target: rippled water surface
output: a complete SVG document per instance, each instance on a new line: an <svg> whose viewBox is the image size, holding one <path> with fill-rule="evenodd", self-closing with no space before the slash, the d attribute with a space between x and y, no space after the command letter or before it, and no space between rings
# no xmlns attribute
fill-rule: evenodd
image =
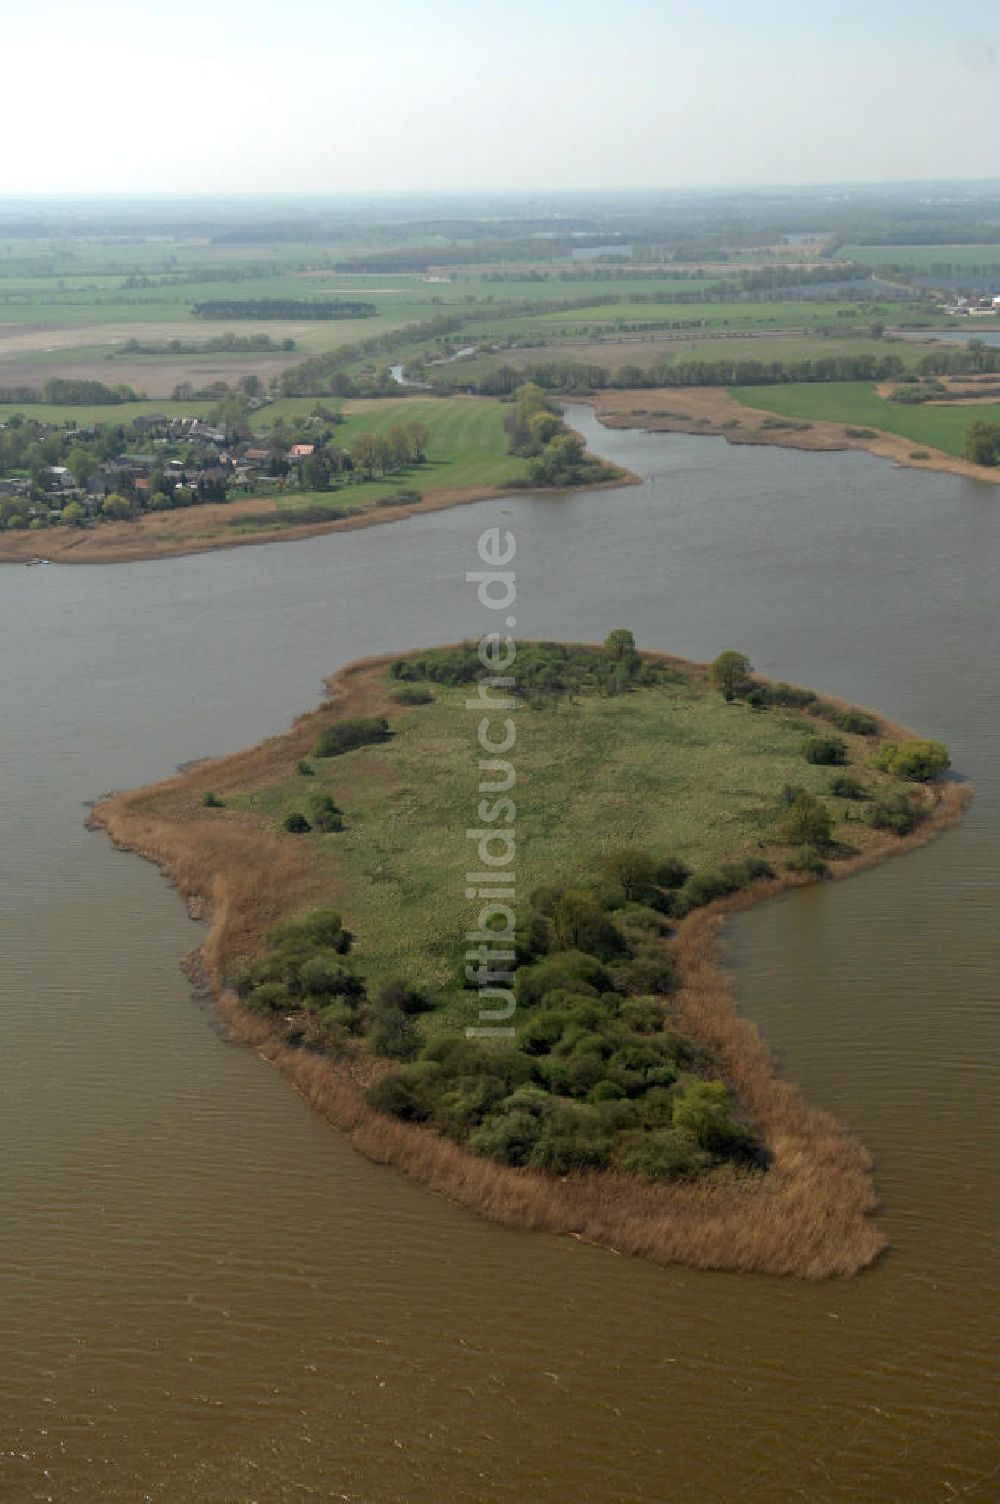
<svg viewBox="0 0 1000 1504"><path fill-rule="evenodd" d="M517 497L354 534L142 565L0 570L0 1014L0 1500L161 1501L165 1504L280 1504L306 1498L409 1504L727 1501L985 1501L1000 1496L989 1409L995 1368L997 978L1000 494L964 480L897 469L865 456L734 449L717 440L602 431L582 408L573 417L600 450L647 477L644 486L564 498ZM841 1114L873 1149L892 1253L864 1277L825 1285L659 1269L556 1238L496 1229L357 1155L247 1050L226 1044L177 967L201 935L159 873L84 830L87 799L260 739L318 700L322 676L357 656L478 633L483 622L464 580L483 526L510 525L518 535L519 633L593 639L628 624L646 645L704 658L734 643L749 650L760 670L869 704L946 741L977 793L965 824L925 849L844 884L808 890L740 917L728 933L742 1003L812 1100Z"/></svg>

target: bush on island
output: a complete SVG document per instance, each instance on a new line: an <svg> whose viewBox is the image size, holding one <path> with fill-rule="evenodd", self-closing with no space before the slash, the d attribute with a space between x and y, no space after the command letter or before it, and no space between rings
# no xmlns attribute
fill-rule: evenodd
<svg viewBox="0 0 1000 1504"><path fill-rule="evenodd" d="M912 781L925 782L939 778L950 766L950 756L945 746L939 741L917 738L901 742L886 742L879 750L876 761L879 768L895 776Z"/></svg>

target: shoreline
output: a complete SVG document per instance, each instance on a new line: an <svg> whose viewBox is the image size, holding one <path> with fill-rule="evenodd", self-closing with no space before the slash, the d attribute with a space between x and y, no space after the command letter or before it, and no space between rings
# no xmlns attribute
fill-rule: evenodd
<svg viewBox="0 0 1000 1504"><path fill-rule="evenodd" d="M493 487L446 488L426 494L419 503L373 508L353 516L266 529L253 534L202 536L194 529L274 511L274 500L258 498L232 503L213 503L166 514L147 514L133 522L103 523L94 530L53 528L39 532L23 531L0 533L0 564L23 564L42 557L51 563L99 565L149 561L242 547L296 541L318 535L377 526L484 500L514 499L522 495L565 495L597 490L611 490L643 483L640 477L623 468L618 474L569 488ZM182 522L188 521L189 538L173 536Z"/></svg>
<svg viewBox="0 0 1000 1504"><path fill-rule="evenodd" d="M765 429L759 426L770 417L792 425L796 421L764 408L750 407L731 396L726 388L717 387L670 388L610 390L565 399L591 406L598 421L610 429L629 429L722 438L734 446L768 446L823 453L863 451L911 470L952 474L1000 486L1000 470L983 467L934 448L876 428L871 438L853 437L844 431L848 425L827 420L810 420L810 427ZM923 449L929 458L913 460L914 449ZM758 426L752 430L741 426L755 418Z"/></svg>
<svg viewBox="0 0 1000 1504"><path fill-rule="evenodd" d="M643 484L641 477L624 468L619 474L573 487L544 489L496 486L445 488L426 494L419 503L370 509L354 516L265 529L253 534L207 535L201 530L274 511L274 498L254 498L228 503L214 503L169 513L145 514L135 521L102 523L95 529L56 528L0 533L0 564L23 564L40 557L59 564L116 564L186 556L219 550L295 541L318 535L383 525L484 500L511 499L523 494L564 495ZM950 474L1000 486L1000 469L992 470L879 429L869 438L848 436L842 423L813 419L807 429L760 427L769 417L791 422L765 408L748 407L719 387L604 390L589 394L555 395L557 402L588 405L603 427L721 438L735 446L767 446L823 453L862 451L912 470ZM914 447L923 447L928 457L917 461L911 457ZM755 416L759 422L753 430L741 426Z"/></svg>
<svg viewBox="0 0 1000 1504"><path fill-rule="evenodd" d="M761 1181L657 1185L609 1172L560 1180L482 1160L432 1131L377 1114L363 1099L367 1054L336 1059L290 1047L271 1024L248 1011L222 984L227 958L253 947L270 924L319 900L336 903L328 875L320 884L302 853L234 822L165 820L149 806L162 794L182 789L197 799L223 775L228 784L258 780L263 771L304 756L333 708L337 714L372 714L390 702L382 669L400 655L388 654L350 664L327 680L329 699L295 721L289 730L246 751L200 763L187 772L133 792L110 794L96 806L88 823L103 830L116 846L152 860L174 882L193 917L207 920L210 930L197 954L227 1029L285 1075L308 1103L373 1161L398 1169L469 1209L504 1225L570 1234L615 1251L693 1267L823 1278L852 1274L872 1263L888 1244L872 1216L877 1204L870 1155L832 1116L807 1104L797 1087L776 1075L772 1054L753 1023L738 1012L730 979L719 962L717 940L725 915L813 881L788 873L694 912L677 926L676 948L681 984L675 999L682 1028L710 1047L764 1135L772 1165ZM960 818L971 794L968 787L949 780L932 789L933 807L924 822L906 838L887 835L858 856L830 863L831 878L845 877L926 843ZM644 654L701 675L705 668L665 654ZM881 734L896 736L901 729L878 716Z"/></svg>

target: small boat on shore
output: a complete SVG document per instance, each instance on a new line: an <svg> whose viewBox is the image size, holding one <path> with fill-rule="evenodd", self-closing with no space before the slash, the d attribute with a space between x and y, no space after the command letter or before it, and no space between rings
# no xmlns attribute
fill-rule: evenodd
<svg viewBox="0 0 1000 1504"><path fill-rule="evenodd" d="M43 557L38 556L27 559L25 563L27 567L50 564L52 561Z"/></svg>

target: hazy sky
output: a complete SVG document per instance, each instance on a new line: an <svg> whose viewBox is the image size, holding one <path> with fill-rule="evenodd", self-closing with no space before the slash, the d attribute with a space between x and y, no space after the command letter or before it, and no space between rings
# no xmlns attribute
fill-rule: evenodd
<svg viewBox="0 0 1000 1504"><path fill-rule="evenodd" d="M0 0L4 149L0 163L0 193L206 192L645 187L1000 176L1000 6L997 1L845 0L819 7L804 0L495 0L186 0L141 6L136 0Z"/></svg>

